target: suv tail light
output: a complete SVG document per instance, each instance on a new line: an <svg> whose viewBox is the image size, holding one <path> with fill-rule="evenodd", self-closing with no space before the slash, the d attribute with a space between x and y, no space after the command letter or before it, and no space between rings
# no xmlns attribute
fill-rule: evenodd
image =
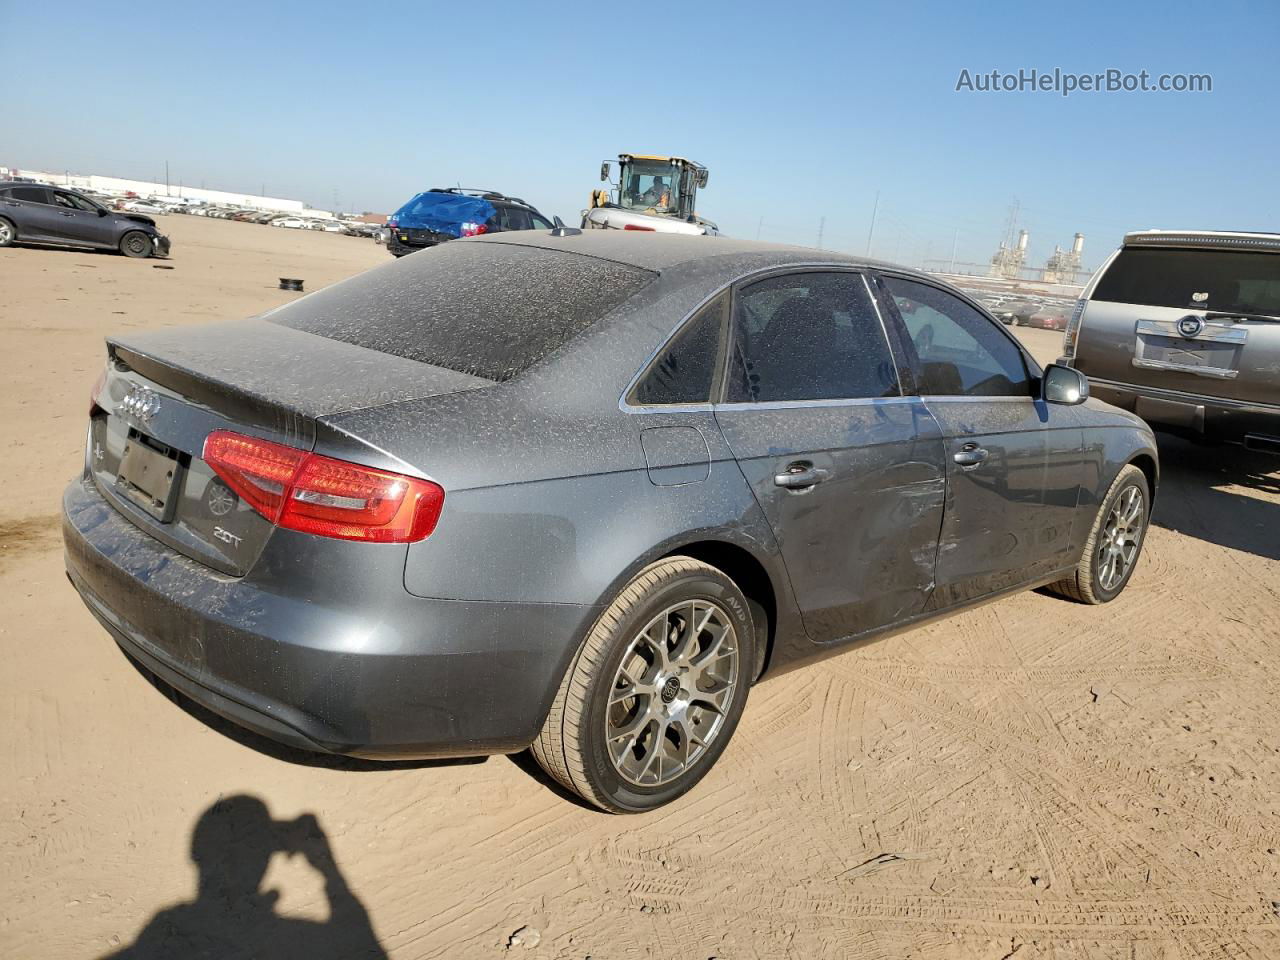
<svg viewBox="0 0 1280 960"><path fill-rule="evenodd" d="M444 489L433 482L330 458L276 443L219 429L206 438L202 455L213 471L258 513L277 526L325 537L383 543L418 542L428 537L437 525L444 499Z"/></svg>
<svg viewBox="0 0 1280 960"><path fill-rule="evenodd" d="M1082 298L1077 300L1071 314L1067 321L1064 333L1063 353L1066 358L1074 358L1075 354L1079 330L1081 325L1082 317L1087 305L1087 300Z"/></svg>
<svg viewBox="0 0 1280 960"><path fill-rule="evenodd" d="M460 237L469 237L481 235L487 233L487 226L481 223L467 222L462 222L460 229Z"/></svg>

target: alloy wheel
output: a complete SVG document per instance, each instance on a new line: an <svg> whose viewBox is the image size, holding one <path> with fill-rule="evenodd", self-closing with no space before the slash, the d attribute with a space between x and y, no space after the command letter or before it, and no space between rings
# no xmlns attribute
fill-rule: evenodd
<svg viewBox="0 0 1280 960"><path fill-rule="evenodd" d="M1135 486L1130 486L1123 491L1114 503L1105 523L1098 541L1096 561L1099 585L1106 591L1113 590L1124 580L1136 560L1144 527L1145 507L1141 491Z"/></svg>
<svg viewBox="0 0 1280 960"><path fill-rule="evenodd" d="M620 664L610 691L605 723L608 753L618 775L633 785L649 787L667 784L691 768L707 750L720 732L739 681L738 639L731 618L717 603L699 599L673 605L652 618L631 642Z"/></svg>

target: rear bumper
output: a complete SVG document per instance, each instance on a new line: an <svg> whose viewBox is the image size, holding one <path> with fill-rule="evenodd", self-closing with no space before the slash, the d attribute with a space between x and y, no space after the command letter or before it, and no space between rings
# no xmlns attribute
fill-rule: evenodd
<svg viewBox="0 0 1280 960"><path fill-rule="evenodd" d="M392 233L387 240L386 245L387 250L394 255L399 256L438 245L439 241L409 242L401 241L397 235Z"/></svg>
<svg viewBox="0 0 1280 960"><path fill-rule="evenodd" d="M1090 393L1104 401L1135 413L1150 423L1195 436L1266 448L1270 444L1255 442L1255 438L1280 440L1280 407L1122 383L1090 377Z"/></svg>
<svg viewBox="0 0 1280 960"><path fill-rule="evenodd" d="M337 754L382 759L484 755L520 751L537 735L573 649L598 611L585 605L476 602L422 599L409 595L400 581L380 590L370 583L355 591L321 582L320 571L307 571L296 594L281 591L278 576L261 583L224 576L166 547L118 513L88 480L76 479L64 493L63 535L68 576L88 607L125 651L160 679L226 719L291 746ZM327 574L347 582L361 573L336 566Z"/></svg>

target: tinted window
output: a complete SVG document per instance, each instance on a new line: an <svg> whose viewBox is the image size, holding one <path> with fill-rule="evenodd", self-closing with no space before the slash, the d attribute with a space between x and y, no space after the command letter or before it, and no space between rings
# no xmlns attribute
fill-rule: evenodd
<svg viewBox="0 0 1280 960"><path fill-rule="evenodd" d="M1280 254L1233 251L1127 248L1121 251L1098 283L1092 299L1144 305L1280 316Z"/></svg>
<svg viewBox="0 0 1280 960"><path fill-rule="evenodd" d="M498 223L502 230L526 230L531 229L530 216L526 210L513 207L500 207L497 212Z"/></svg>
<svg viewBox="0 0 1280 960"><path fill-rule="evenodd" d="M548 230L552 229L552 224L536 214L532 214L530 215L534 230L535 229L543 229Z"/></svg>
<svg viewBox="0 0 1280 960"><path fill-rule="evenodd" d="M584 256L496 242L458 241L379 267L295 301L266 315L272 322L374 350L494 380L507 380L572 339L642 288L655 274L638 268Z"/></svg>
<svg viewBox="0 0 1280 960"><path fill-rule="evenodd" d="M33 187L16 187L11 189L11 195L12 199L30 202L46 204L49 203L47 192L43 188Z"/></svg>
<svg viewBox="0 0 1280 960"><path fill-rule="evenodd" d="M745 287L737 298L728 397L728 402L757 402L881 397L899 395L896 373L878 316L860 274L807 272L770 278Z"/></svg>
<svg viewBox="0 0 1280 960"><path fill-rule="evenodd" d="M730 298L725 294L703 307L661 351L633 393L632 402L643 405L683 403L704 403L709 401L719 350L720 337Z"/></svg>
<svg viewBox="0 0 1280 960"><path fill-rule="evenodd" d="M921 364L921 393L925 395L1030 396L1030 381L1021 352L995 322L953 295L932 286L892 277L884 277L885 282L897 305Z"/></svg>
<svg viewBox="0 0 1280 960"><path fill-rule="evenodd" d="M90 212L95 212L96 208L88 201L75 195L59 192L53 192L54 203L57 205Z"/></svg>

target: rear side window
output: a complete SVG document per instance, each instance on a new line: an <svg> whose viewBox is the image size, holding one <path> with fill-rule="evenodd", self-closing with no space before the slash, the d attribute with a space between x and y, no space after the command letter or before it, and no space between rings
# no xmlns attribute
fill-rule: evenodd
<svg viewBox="0 0 1280 960"><path fill-rule="evenodd" d="M920 362L921 393L927 396L1030 396L1030 382L1025 362L1019 349L997 324L958 298L935 287L886 275L884 282L894 300Z"/></svg>
<svg viewBox="0 0 1280 960"><path fill-rule="evenodd" d="M751 284L740 292L735 310L733 341L726 402L756 402L875 398L900 395L896 372L880 321L860 273L804 272L773 277Z"/></svg>
<svg viewBox="0 0 1280 960"><path fill-rule="evenodd" d="M728 309L729 297L726 293L704 306L660 352L633 392L631 402L642 405L652 405L709 402L718 358L721 334Z"/></svg>
<svg viewBox="0 0 1280 960"><path fill-rule="evenodd" d="M644 287L657 274L630 266L569 253L504 243L458 241L379 267L298 300L264 316L271 322L377 351L497 381L507 381L574 338Z"/></svg>
<svg viewBox="0 0 1280 960"><path fill-rule="evenodd" d="M10 195L12 199L17 200L45 204L49 203L48 195L45 189L36 187L16 187L11 189Z"/></svg>
<svg viewBox="0 0 1280 960"><path fill-rule="evenodd" d="M1262 252L1136 248L1125 248L1119 253L1095 288L1092 299L1123 303L1280 317L1280 255Z"/></svg>

